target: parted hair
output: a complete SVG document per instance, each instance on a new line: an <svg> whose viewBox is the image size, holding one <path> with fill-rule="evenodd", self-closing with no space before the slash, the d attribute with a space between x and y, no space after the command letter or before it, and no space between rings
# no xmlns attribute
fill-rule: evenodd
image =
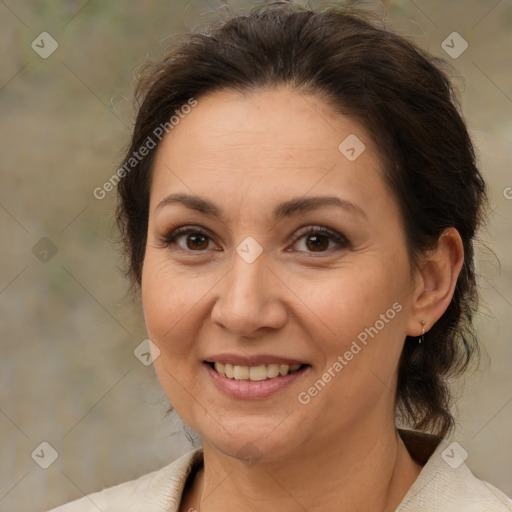
<svg viewBox="0 0 512 512"><path fill-rule="evenodd" d="M131 140L123 161L123 166L154 132L155 128L168 122L174 112L189 101L219 90L232 90L244 94L258 89L284 85L321 97L337 112L350 116L364 127L378 149L385 179L400 209L404 224L411 269L417 268L426 252L435 247L443 230L451 226L458 230L463 242L464 261L451 302L442 316L424 336L423 344L407 337L399 362L396 401L396 419L417 429L444 436L454 427L448 379L463 373L478 353L478 343L472 323L478 300L474 263L474 244L487 204L485 183L477 167L475 154L445 62L428 54L402 36L387 29L371 14L353 8L331 5L315 9L298 5L292 1L272 1L245 14L228 14L202 32L186 34L159 59L146 64L139 73L136 92L137 115ZM140 287L148 227L149 195L156 145L119 183L116 217L126 261L126 271L135 290Z"/></svg>

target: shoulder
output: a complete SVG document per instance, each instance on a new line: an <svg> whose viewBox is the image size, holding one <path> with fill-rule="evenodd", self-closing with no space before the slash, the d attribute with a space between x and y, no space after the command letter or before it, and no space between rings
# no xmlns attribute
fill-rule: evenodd
<svg viewBox="0 0 512 512"><path fill-rule="evenodd" d="M395 512L415 512L419 510L427 512L459 512L463 510L467 512L512 512L512 500L497 488L473 474L464 461L467 455L459 444L437 439L435 442L437 446L428 458L420 474ZM421 433L414 440L419 448L422 444ZM432 444L432 438L423 437L423 445ZM410 443L402 436L406 445L410 450Z"/></svg>
<svg viewBox="0 0 512 512"><path fill-rule="evenodd" d="M104 512L139 512L143 510L147 512L177 512L187 477L195 469L202 463L203 457L202 449L198 448L187 453L172 463L156 471L146 474L135 480L125 482L92 494L87 495L79 499L53 509L48 512L96 512L100 510Z"/></svg>

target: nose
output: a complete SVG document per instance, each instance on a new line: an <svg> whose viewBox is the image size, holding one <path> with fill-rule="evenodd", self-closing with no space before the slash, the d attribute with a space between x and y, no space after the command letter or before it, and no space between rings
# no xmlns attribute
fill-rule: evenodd
<svg viewBox="0 0 512 512"><path fill-rule="evenodd" d="M264 253L253 262L249 263L235 253L233 267L219 284L217 290L217 296L212 309L211 315L212 321L236 337L251 338L260 337L265 330L282 328L287 320L287 312L283 295L285 286L275 273L268 265Z"/></svg>

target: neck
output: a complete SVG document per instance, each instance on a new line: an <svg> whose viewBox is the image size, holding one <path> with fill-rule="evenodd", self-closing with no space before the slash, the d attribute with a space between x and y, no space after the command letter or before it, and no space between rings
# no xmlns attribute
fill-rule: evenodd
<svg viewBox="0 0 512 512"><path fill-rule="evenodd" d="M315 512L340 509L340 503L344 510L355 512L371 510L375 512L390 512L395 510L420 472L422 467L413 461L393 425L390 429L375 432L375 428L364 431L361 427L348 436L343 436L343 443L335 443L330 439L295 453L284 461L267 461L263 458L251 466L225 455L208 443L204 442L204 470L199 472L186 504L200 512L233 511L243 512L257 510L263 512L282 510Z"/></svg>

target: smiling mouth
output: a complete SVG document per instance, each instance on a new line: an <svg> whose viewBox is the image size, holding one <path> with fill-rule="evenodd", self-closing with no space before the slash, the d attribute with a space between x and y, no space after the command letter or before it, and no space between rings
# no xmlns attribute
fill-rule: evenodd
<svg viewBox="0 0 512 512"><path fill-rule="evenodd" d="M250 366L233 365L233 364L208 361L204 361L221 376L234 380L261 381L274 379L295 373L308 366L307 364L296 364L292 365L284 364L274 364Z"/></svg>

